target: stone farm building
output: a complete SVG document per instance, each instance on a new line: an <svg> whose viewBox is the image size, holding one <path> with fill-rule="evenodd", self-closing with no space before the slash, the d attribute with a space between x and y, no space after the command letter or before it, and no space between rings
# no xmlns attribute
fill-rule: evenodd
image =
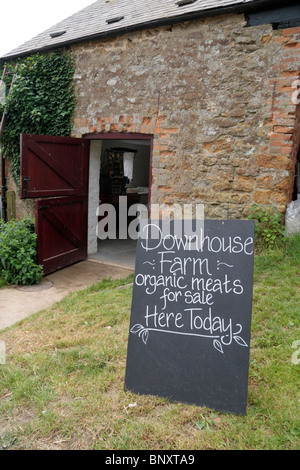
<svg viewBox="0 0 300 470"><path fill-rule="evenodd" d="M99 0L56 25L4 56L2 60L9 61L38 52L47 52L60 48L71 51L76 57L76 69L74 77L78 98L72 135L90 139L89 211L94 214L99 203L99 194L104 191L105 181L101 172L100 155L106 148L121 147L136 153L133 185L141 189L141 196L151 198L151 203L181 204L204 203L206 218L227 218L228 212L230 218L246 218L253 204L272 205L284 214L287 204L295 197L295 170L300 137L300 94L297 89L300 85L300 2L255 0ZM24 214L24 202L18 201L18 214ZM12 182L8 176L8 186L12 190Z"/></svg>

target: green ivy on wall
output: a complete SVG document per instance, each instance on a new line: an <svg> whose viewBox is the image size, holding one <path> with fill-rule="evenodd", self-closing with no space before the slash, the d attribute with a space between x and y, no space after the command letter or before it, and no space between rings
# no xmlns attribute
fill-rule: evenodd
<svg viewBox="0 0 300 470"><path fill-rule="evenodd" d="M10 161L10 169L14 179L19 187L20 165L20 133L31 134L65 136L69 136L71 132L73 111L76 105L76 97L73 79L75 67L75 58L69 54L58 52L43 55L37 54L19 61L17 71L11 93L6 101L7 117L1 143L4 156ZM13 70L14 66L8 65Z"/></svg>

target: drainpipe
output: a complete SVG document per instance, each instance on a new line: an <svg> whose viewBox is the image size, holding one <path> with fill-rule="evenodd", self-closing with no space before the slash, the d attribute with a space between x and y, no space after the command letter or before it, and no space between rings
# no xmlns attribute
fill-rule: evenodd
<svg viewBox="0 0 300 470"><path fill-rule="evenodd" d="M5 110L4 108L3 112L0 125L0 147L1 169L1 201L0 201L2 206L0 209L0 214L2 218L2 215L5 222L6 220L6 213L7 215L6 206L6 186L5 165L5 161L2 152L1 143L2 137L5 121ZM4 66L1 82L2 84L6 74L7 67L5 66ZM1 99L1 104L3 104L3 99L5 103L5 98L6 94L4 90L4 96L2 92Z"/></svg>
<svg viewBox="0 0 300 470"><path fill-rule="evenodd" d="M2 210L2 215L5 222L7 221L7 210L6 193L7 189L6 184L5 160L2 150L1 141L4 127L6 118L6 112L4 109L0 127L0 144L1 166L1 188Z"/></svg>
<svg viewBox="0 0 300 470"><path fill-rule="evenodd" d="M3 218L6 223L7 219L7 208L6 193L7 189L6 184L5 163L5 159L3 155L1 146L0 145L1 161L1 192L2 210Z"/></svg>
<svg viewBox="0 0 300 470"><path fill-rule="evenodd" d="M1 120L0 127L0 144L1 166L1 185L2 207L2 212L3 218L6 223L7 219L7 203L6 194L7 188L6 183L5 160L2 150L1 143L2 137L7 116L7 112L6 108L4 108ZM17 69L17 65L14 72L6 72L6 65L3 71L3 80L7 74L13 74L12 80L10 85L9 94L10 96L14 82Z"/></svg>

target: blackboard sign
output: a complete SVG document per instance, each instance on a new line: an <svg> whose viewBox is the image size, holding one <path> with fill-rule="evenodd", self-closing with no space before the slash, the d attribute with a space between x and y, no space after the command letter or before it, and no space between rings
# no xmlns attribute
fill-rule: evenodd
<svg viewBox="0 0 300 470"><path fill-rule="evenodd" d="M186 231L183 220L178 231L178 221L170 223L168 232L162 226L162 222L147 221L141 229L138 242L127 357L125 389L138 394L149 394L168 398L173 401L204 406L220 411L242 414L246 413L252 302L254 247L254 222L234 220L206 220L192 231Z"/></svg>

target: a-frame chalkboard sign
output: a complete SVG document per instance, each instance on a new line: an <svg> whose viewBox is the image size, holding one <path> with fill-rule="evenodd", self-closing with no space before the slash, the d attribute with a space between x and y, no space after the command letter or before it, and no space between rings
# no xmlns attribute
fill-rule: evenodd
<svg viewBox="0 0 300 470"><path fill-rule="evenodd" d="M177 401L241 415L246 414L252 302L254 249L254 222L234 220L206 220L192 232L186 232L183 220L181 234L177 225L171 222L168 233L159 222L147 221L141 229L138 243L126 366L125 389L138 394L149 394L168 398L172 401Z"/></svg>

